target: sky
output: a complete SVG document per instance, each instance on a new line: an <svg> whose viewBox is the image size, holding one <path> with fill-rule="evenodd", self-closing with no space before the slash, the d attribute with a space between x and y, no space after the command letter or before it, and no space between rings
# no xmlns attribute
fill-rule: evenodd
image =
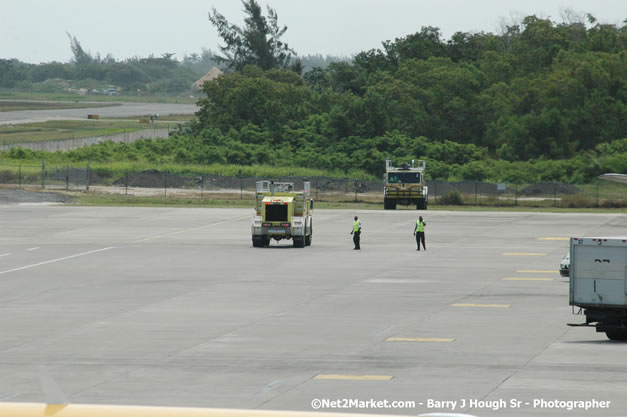
<svg viewBox="0 0 627 417"><path fill-rule="evenodd" d="M0 59L16 58L24 62L35 63L56 61L67 62L72 58L67 32L77 38L85 50L104 57L108 54L119 60L136 56L145 57L151 54L175 53L175 59L182 60L185 54L200 53L203 47L217 52L220 40L208 19L208 13L213 6L231 22L241 25L243 21L243 6L239 0L101 0L97 1L71 0L0 0ZM283 38L299 55L317 54L349 57L361 51L380 47L382 42L415 33L423 26L438 26L446 40L456 31L473 32L497 32L503 21L510 23L530 14L560 22L563 10L569 9L581 14L590 13L601 22L620 25L627 16L627 0L532 0L518 1L496 0L257 0L264 8L268 5L277 11L280 24L289 26Z"/></svg>

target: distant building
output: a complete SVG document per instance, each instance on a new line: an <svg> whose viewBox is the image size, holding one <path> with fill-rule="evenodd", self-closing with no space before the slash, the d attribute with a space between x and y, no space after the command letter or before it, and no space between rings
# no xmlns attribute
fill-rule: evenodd
<svg viewBox="0 0 627 417"><path fill-rule="evenodd" d="M223 74L223 72L219 69L217 67L213 67L210 71L194 83L194 86L201 89L205 81L211 81L217 78Z"/></svg>

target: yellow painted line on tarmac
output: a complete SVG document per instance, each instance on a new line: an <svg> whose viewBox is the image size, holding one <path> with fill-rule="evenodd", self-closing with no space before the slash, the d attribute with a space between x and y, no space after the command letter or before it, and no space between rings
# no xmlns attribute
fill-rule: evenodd
<svg viewBox="0 0 627 417"><path fill-rule="evenodd" d="M376 381L387 381L391 380L394 376L386 375L354 375L332 374L320 374L316 376L315 375L314 379L321 380L353 380Z"/></svg>
<svg viewBox="0 0 627 417"><path fill-rule="evenodd" d="M555 278L543 277L506 277L501 280L512 281L553 281L554 279Z"/></svg>
<svg viewBox="0 0 627 417"><path fill-rule="evenodd" d="M517 273L543 273L541 274L548 273L559 273L559 270L516 270Z"/></svg>
<svg viewBox="0 0 627 417"><path fill-rule="evenodd" d="M542 253L524 252L510 252L506 253L502 253L503 256L545 256L546 254L547 253Z"/></svg>
<svg viewBox="0 0 627 417"><path fill-rule="evenodd" d="M470 307L489 308L509 308L512 306L509 304L464 304L456 303L458 304L453 304L450 306L455 307Z"/></svg>
<svg viewBox="0 0 627 417"><path fill-rule="evenodd" d="M557 241L568 241L571 239L568 237L541 237L543 238L538 238L538 240Z"/></svg>
<svg viewBox="0 0 627 417"><path fill-rule="evenodd" d="M132 243L139 243L164 237L184 233L190 231L203 229L209 227L221 224L239 220L247 218L251 218L251 215L241 216L242 217L233 218L217 222L196 227L182 229L167 233L159 235L153 236L138 240L137 240Z"/></svg>
<svg viewBox="0 0 627 417"><path fill-rule="evenodd" d="M385 340L388 342L427 342L444 343L448 343L456 341L454 338L432 338L412 337L391 337Z"/></svg>

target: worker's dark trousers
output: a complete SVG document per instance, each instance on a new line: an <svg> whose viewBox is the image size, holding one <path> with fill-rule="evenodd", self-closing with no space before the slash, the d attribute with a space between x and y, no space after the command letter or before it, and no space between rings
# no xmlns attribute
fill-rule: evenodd
<svg viewBox="0 0 627 417"><path fill-rule="evenodd" d="M424 250L426 250L425 241L425 233L423 232L418 232L417 231L416 236L417 249L420 250L420 242L422 242L422 247L423 245Z"/></svg>
<svg viewBox="0 0 627 417"><path fill-rule="evenodd" d="M360 231L353 233L353 240L355 247L354 249L360 249Z"/></svg>

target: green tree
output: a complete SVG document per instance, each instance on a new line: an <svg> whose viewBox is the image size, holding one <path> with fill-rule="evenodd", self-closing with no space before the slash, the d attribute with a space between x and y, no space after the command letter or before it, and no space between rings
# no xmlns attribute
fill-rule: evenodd
<svg viewBox="0 0 627 417"><path fill-rule="evenodd" d="M261 6L254 0L242 0L246 16L244 28L231 23L213 7L209 15L209 20L216 27L218 34L224 41L224 45L219 47L223 55L214 57L219 62L224 62L229 69L240 71L247 65L255 65L265 70L290 68L290 60L297 54L289 46L280 39L287 30L287 26L280 27L278 23L278 16L275 10L269 7L267 9L267 17L263 16ZM296 61L294 69L300 64Z"/></svg>

